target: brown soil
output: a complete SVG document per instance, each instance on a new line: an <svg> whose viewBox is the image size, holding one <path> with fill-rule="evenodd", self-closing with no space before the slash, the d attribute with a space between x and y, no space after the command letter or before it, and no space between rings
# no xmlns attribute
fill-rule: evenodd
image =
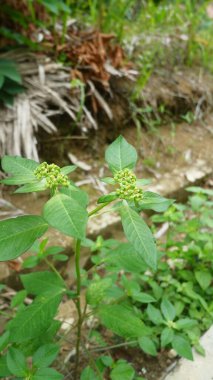
<svg viewBox="0 0 213 380"><path fill-rule="evenodd" d="M139 137L135 128L131 127L124 129L123 136L133 145L137 148L139 156L137 168L137 175L141 178L152 178L155 182L159 180L175 169L181 169L181 167L190 167L195 161L204 161L211 166L213 155L213 131L212 127L213 121L213 113L202 122L195 122L191 124L184 123L175 125L169 125L161 126L155 133L148 131L142 130L141 135ZM79 168L72 175L72 180L77 181L84 179L88 180L88 184L82 186L82 188L89 192L91 204L102 194L101 190L94 186L92 179L100 178L110 174L104 161L104 152L107 146L107 141L101 147L99 144L99 151L93 152L94 146L94 140L91 140L91 146L85 146L85 142L78 143L74 143L71 139L66 153L71 152L81 161L85 162L91 166L91 170L87 172ZM26 212L35 213L40 213L46 198L45 193L28 194L24 196L12 194L11 188L3 188L4 198L12 202L18 208L22 209ZM54 156L53 162L61 164ZM48 156L44 158L48 161ZM51 145L51 137L49 143Z"/></svg>
<svg viewBox="0 0 213 380"><path fill-rule="evenodd" d="M189 167L196 161L204 161L210 165L212 161L213 143L213 134L212 130L213 118L212 114L192 124L183 123L179 124L169 123L160 127L153 132L145 128L141 130L140 137L134 126L124 128L129 116L129 108L125 109L125 91L129 91L128 87L122 94L118 107L111 99L111 106L117 116L107 130L106 123L106 118L103 118L103 126L96 134L92 133L83 139L75 139L71 136L62 134L54 137L42 135L40 142L40 151L43 159L60 164L68 164L67 155L71 151L79 160L88 163L92 168L88 173L79 168L71 178L77 181L84 179L106 177L109 173L103 159L106 146L120 133L132 144L139 149L139 163L137 167L137 173L139 177L148 177L157 182L176 168ZM172 112L175 95L171 98L172 91L179 94L180 102L174 113L183 114L195 107L203 95L208 81L203 81L203 86L200 90L196 83L196 76L191 82L193 86L187 88L189 81L183 81L179 74L179 82L173 78L173 87L166 90L165 77L159 86L153 81L152 85L158 95L156 99L156 105L152 104L153 110L157 108L163 101ZM153 358L144 354L139 349L122 347L116 350L111 350L110 354L116 359L125 359L132 363L139 376L143 376L148 380L159 380L162 373L172 362L166 352L159 353L157 357ZM3 197L25 212L39 214L47 197L40 194L23 196L12 195L10 190L3 188ZM89 191L91 202L101 195L100 187L94 187L93 181L82 187ZM207 107L211 102L209 89L202 104L202 113ZM70 371L72 364L65 369L66 379L71 380ZM70 344L63 345L62 350L66 353L72 349ZM147 94L146 103L151 104L151 92ZM1 317L0 326L4 324L5 319ZM87 365L87 360L83 360L82 366ZM108 344L116 343L111 341L109 336ZM73 342L72 336L68 339ZM117 100L120 94L116 94ZM121 127L118 124L119 119Z"/></svg>

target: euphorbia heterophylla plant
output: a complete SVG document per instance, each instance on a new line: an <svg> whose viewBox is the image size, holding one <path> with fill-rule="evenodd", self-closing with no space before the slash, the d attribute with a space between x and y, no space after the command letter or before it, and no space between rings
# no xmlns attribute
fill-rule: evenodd
<svg viewBox="0 0 213 380"><path fill-rule="evenodd" d="M0 181L7 185L20 185L15 193L25 193L49 190L50 198L44 205L42 215L26 215L0 221L0 261L12 260L21 255L32 247L38 238L42 237L49 227L53 227L64 234L74 238L76 284L73 289L69 289L66 283L54 266L53 262L47 259L48 249L45 250L46 239L40 245L39 257L43 257L50 270L40 271L21 275L21 279L24 289L14 301L13 306L17 308L15 315L6 326L5 332L0 339L0 348L2 352L0 360L0 378L6 377L33 380L63 379L62 375L50 366L58 354L59 346L56 342L57 333L60 328L60 322L55 318L60 304L63 298L72 298L76 306L78 317L76 325L75 360L72 378L76 380L80 378L79 362L85 347L82 336L82 326L88 315L95 314L103 325L117 335L128 340L134 338L139 345L142 338L148 334L148 329L144 324L141 317L128 306L128 297L111 292L111 296L104 301L105 294L113 284L107 277L96 280L89 284L86 294L86 304L82 307L82 282L82 270L80 263L81 247L86 245L86 230L89 217L100 216L101 210L112 203L112 207L107 210L119 213L123 227L124 233L128 241L129 255L141 265L152 271L157 269L157 251L154 239L150 230L140 214L143 209L151 209L158 212L165 211L172 202L152 192L143 189L150 181L143 179L138 179L134 173L137 157L137 152L121 135L107 148L105 158L113 176L101 179L114 188L112 192L99 198L96 207L91 211L87 212L88 200L88 195L77 187L67 176L75 169L75 165L61 168L54 164L40 163L25 158L7 156L3 157L1 163L3 170L12 176ZM104 379L94 361L90 358L90 362L94 364L94 379ZM83 380L91 378L91 371L89 367L80 375ZM27 294L34 296L33 301L30 305L26 306L24 300ZM52 255L61 251L56 249L51 251Z"/></svg>

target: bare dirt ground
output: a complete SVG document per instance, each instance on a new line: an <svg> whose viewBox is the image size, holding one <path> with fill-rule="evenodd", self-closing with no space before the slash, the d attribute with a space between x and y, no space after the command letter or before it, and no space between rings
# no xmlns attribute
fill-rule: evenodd
<svg viewBox="0 0 213 380"><path fill-rule="evenodd" d="M99 179L110 174L104 162L104 150L120 133L133 145L137 148L139 156L137 168L137 175L141 178L151 178L154 184L160 184L173 172L181 173L182 170L188 177L188 182L194 182L192 169L195 163L203 167L212 168L213 150L213 115L210 110L198 120L190 124L185 122L179 123L180 117L191 109L195 110L201 98L200 112L208 108L207 104L211 97L211 84L208 88L208 79L204 80L200 88L195 75L185 80L180 74L175 76L168 87L168 77L162 76L160 83L153 77L150 89L146 93L146 103L151 104L155 112L162 101L174 115L174 121L169 118L166 124L160 126L150 130L147 126L138 131L133 123L129 118L129 112L125 98L126 94L129 90L128 85L121 95L120 91L116 95L118 103L111 101L110 105L116 116L111 124L103 117L103 124L96 134L92 132L85 136L70 136L68 131L65 135L49 136L41 136L39 149L42 159L61 165L69 163L68 153L73 154L79 167L72 175L72 180L77 181L78 185L89 192L91 204L95 202L98 197L110 190ZM161 352L155 359L134 348L129 348L124 346L109 352L116 359L125 359L132 363L140 376L144 376L147 380L160 380L163 372L176 360L165 352ZM14 189L1 186L0 192L0 200L11 202L14 208L0 204L0 219L15 215L17 211L25 213L39 214L47 197L39 193L22 196L11 194ZM0 281L7 282L7 278L12 278L13 289L17 289L20 285L17 279L20 268L20 262L2 263L0 267ZM14 291L7 287L0 299L0 307L4 314L0 318L1 330L7 318L7 309ZM73 333L68 331L62 347L60 360L57 364L58 368L62 368L61 363L69 356L72 349ZM66 302L62 305L60 313L63 320L68 321L67 325L75 323L75 314L73 306ZM50 245L61 244L70 251L71 240L62 238L60 234L49 231ZM63 369L67 380L71 380L72 360L72 355ZM112 345L116 343L111 336L106 336L108 345ZM66 276L69 270L65 264L61 270ZM87 364L87 358L82 358L82 367ZM174 184L170 182L167 189L174 189ZM73 280L73 276L69 275L69 281ZM152 91L156 93L152 100ZM89 328L85 325L85 334ZM103 115L100 114L100 121ZM115 234L119 234L118 229Z"/></svg>

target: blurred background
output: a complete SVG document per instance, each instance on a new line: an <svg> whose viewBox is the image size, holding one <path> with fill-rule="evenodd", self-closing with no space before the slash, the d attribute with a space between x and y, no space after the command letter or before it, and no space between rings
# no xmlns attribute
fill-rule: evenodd
<svg viewBox="0 0 213 380"><path fill-rule="evenodd" d="M53 160L52 154L54 149L54 161L67 162L69 150L82 149L98 158L102 155L102 148L120 133L125 133L126 129L131 128L133 139L142 150L142 157L146 148L141 146L141 137L143 133L160 137L162 125L169 124L173 133L177 123L184 121L189 124L210 117L212 102L213 5L212 1L178 0L89 0L85 1L61 0L1 0L0 28L0 155L9 154L23 155L28 158ZM174 153L175 147L167 147L170 154ZM148 161L152 167L154 159Z"/></svg>
<svg viewBox="0 0 213 380"><path fill-rule="evenodd" d="M71 176L76 185L88 192L91 205L95 203L98 197L109 192L108 185L99 179L110 175L104 160L105 149L120 134L136 147L139 157L136 173L139 178L149 178L152 182L148 189L177 200L163 215L155 215L147 220L159 242L159 249L165 254L155 278L156 288L151 282L151 276L142 274L139 280L142 288L152 290L157 300L161 299L161 286L174 303L179 316L192 318L198 320L198 327L187 331L190 342L202 356L205 352L198 339L212 325L212 226L212 209L213 95L213 1L202 0L0 0L0 157L7 155L16 155L61 166L75 164L78 168ZM0 264L0 282L6 284L0 299L0 332L4 325L11 300L20 288L18 274L35 266L35 254L45 253L46 245L60 245L66 254L49 260L58 260L57 267L68 282L70 287L73 283L73 272L66 260L73 257L70 248L70 238L50 230L47 234L47 238L22 257ZM140 379L151 380L163 379L162 374L177 361L174 351L162 349L156 358L160 331L154 326L152 349L142 356L141 352L124 348L113 353L115 359L122 358L132 363ZM0 186L0 220L27 213L40 214L48 193L13 194L15 187ZM103 214L95 225L91 222L88 233L94 254L108 254L111 249L112 239L122 239L117 215ZM81 258L81 266L85 268L98 263L96 256L91 262L91 252L84 251ZM56 364L70 378L69 360L63 358ZM66 303L61 320L69 322L73 312ZM63 345L63 355L67 357L70 347L67 343ZM102 338L99 333L96 344L103 346ZM0 179L7 177L0 168ZM116 273L123 270L117 262ZM140 306L140 311L145 309L145 305ZM113 340L109 343L120 343Z"/></svg>

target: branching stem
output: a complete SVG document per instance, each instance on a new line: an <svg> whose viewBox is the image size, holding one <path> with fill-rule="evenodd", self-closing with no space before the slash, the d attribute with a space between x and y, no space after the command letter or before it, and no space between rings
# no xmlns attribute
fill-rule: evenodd
<svg viewBox="0 0 213 380"><path fill-rule="evenodd" d="M110 203L111 203L111 201L109 202L103 203L98 206L93 210L90 212L89 212L88 216L90 217L95 214L100 210L106 206Z"/></svg>
<svg viewBox="0 0 213 380"><path fill-rule="evenodd" d="M76 282L76 287L77 287L76 291L77 297L75 301L75 303L77 310L78 315L77 328L76 352L75 368L74 375L74 380L78 380L78 372L80 357L80 351L81 337L82 325L86 315L86 307L85 307L83 312L82 313L81 304L81 297L80 299L81 291L81 275L80 260L80 256L81 240L77 238L75 246L75 260ZM111 202L107 202L102 204L101 204L91 211L88 215L90 217L98 213L98 211L106 206Z"/></svg>
<svg viewBox="0 0 213 380"><path fill-rule="evenodd" d="M75 371L74 380L77 380L78 375L78 371L80 355L80 351L81 333L81 329L83 321L81 307L81 301L80 297L81 287L81 283L80 262L80 254L81 240L77 239L75 247L75 264L76 274L77 288L76 293L77 291L76 306L78 314L77 333L76 348L76 352Z"/></svg>

